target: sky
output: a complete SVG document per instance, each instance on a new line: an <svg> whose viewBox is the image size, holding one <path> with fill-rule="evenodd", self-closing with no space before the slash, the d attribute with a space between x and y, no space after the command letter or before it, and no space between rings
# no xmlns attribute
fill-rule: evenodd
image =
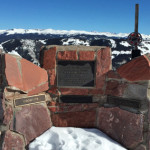
<svg viewBox="0 0 150 150"><path fill-rule="evenodd" d="M102 32L123 33L129 33L134 31L135 8L135 4L138 3L139 5L139 32L141 33L150 35L150 0L0 0L0 30L11 29L15 28L18 29L22 28L23 29L44 29L67 30L78 30L91 31Z"/></svg>

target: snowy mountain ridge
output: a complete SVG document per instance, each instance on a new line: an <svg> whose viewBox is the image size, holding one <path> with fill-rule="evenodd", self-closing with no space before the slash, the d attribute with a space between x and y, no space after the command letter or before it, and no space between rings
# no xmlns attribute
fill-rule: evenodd
<svg viewBox="0 0 150 150"><path fill-rule="evenodd" d="M0 30L0 49L2 49L2 52L5 53L15 54L19 55L35 64L39 65L39 56L40 48L44 45L74 45L95 46L106 46L111 48L112 52L112 62L113 70L117 68L121 65L130 61L131 59L131 52L133 48L133 47L129 45L127 41L128 33L121 33L115 34L117 33L103 32L95 32L79 31L73 30L69 31L65 30L41 29L13 29L9 30ZM141 44L137 47L141 50L141 54L143 55L147 53L150 53L150 35L146 35L142 34L143 40Z"/></svg>
<svg viewBox="0 0 150 150"><path fill-rule="evenodd" d="M21 34L41 34L48 35L46 34L66 35L77 35L81 34L90 35L104 35L108 37L113 37L124 38L128 38L126 37L130 34L128 33L118 33L102 32L94 32L96 31L92 32L85 31L75 30L69 30L71 31L66 30L62 30L46 29L10 29L8 30L0 30L0 35L4 34L6 35ZM148 35L142 34L143 39L147 39L148 37L150 40L150 35Z"/></svg>

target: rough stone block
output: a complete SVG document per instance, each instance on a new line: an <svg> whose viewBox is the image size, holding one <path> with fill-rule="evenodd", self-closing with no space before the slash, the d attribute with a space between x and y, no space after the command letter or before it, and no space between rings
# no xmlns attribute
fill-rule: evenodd
<svg viewBox="0 0 150 150"><path fill-rule="evenodd" d="M15 133L8 130L9 131L6 131L4 138L3 145L2 146L2 150L24 150L25 149L25 145L23 137L20 135Z"/></svg>
<svg viewBox="0 0 150 150"><path fill-rule="evenodd" d="M82 106L82 104L75 104L65 103L61 104L60 102L58 109L57 107L57 112L72 112L83 111Z"/></svg>
<svg viewBox="0 0 150 150"><path fill-rule="evenodd" d="M59 51L57 55L59 61L60 60L78 60L78 58L77 51L75 50L73 51Z"/></svg>
<svg viewBox="0 0 150 150"><path fill-rule="evenodd" d="M3 124L8 125L9 125L10 122L13 116L13 110L11 105L7 105L7 107L5 109L4 113L4 117Z"/></svg>
<svg viewBox="0 0 150 150"><path fill-rule="evenodd" d="M47 70L50 69L54 69L56 66L56 47L52 47L54 48L51 48L47 50L44 51L43 62L43 68Z"/></svg>
<svg viewBox="0 0 150 150"><path fill-rule="evenodd" d="M82 60L87 61L94 61L95 59L95 51L79 51L79 60L82 61Z"/></svg>
<svg viewBox="0 0 150 150"><path fill-rule="evenodd" d="M51 127L51 122L49 114L47 108L44 104L34 104L36 105L31 105L20 107L20 110L17 110L15 113L15 121L14 119L11 125L11 129L17 132L23 134L26 139L27 143L28 143L43 133L48 129Z"/></svg>
<svg viewBox="0 0 150 150"><path fill-rule="evenodd" d="M104 88L106 76L106 74L110 69L111 71L111 55L110 48L107 48L99 50L97 52L97 58L96 73L96 88L100 89Z"/></svg>
<svg viewBox="0 0 150 150"><path fill-rule="evenodd" d="M49 89L49 85L47 81L46 83L40 85L34 88L28 92L28 96L34 95L40 93L44 91L47 91Z"/></svg>
<svg viewBox="0 0 150 150"><path fill-rule="evenodd" d="M25 92L31 91L30 92L30 96L32 92L33 95L34 94L48 90L48 85L46 85L46 82L48 82L48 78L47 71L41 68L26 60L20 57L12 56L14 55L5 54L5 63L6 67L5 69L6 79L8 83L9 86L16 88L16 90L21 90Z"/></svg>
<svg viewBox="0 0 150 150"><path fill-rule="evenodd" d="M22 74L20 66L20 61L18 60L22 58L21 57L17 60L18 59L12 56L13 55L5 54L5 73L8 84L8 85L18 87L16 88L23 89L22 78Z"/></svg>
<svg viewBox="0 0 150 150"><path fill-rule="evenodd" d="M48 106L49 110L52 112L58 113L59 111L59 113L62 112L77 112L81 111L81 112L83 111L96 110L97 107L98 109L99 104L97 103L92 103L86 104L88 103L83 103L77 104L79 103L75 104L77 103L57 103L51 102Z"/></svg>
<svg viewBox="0 0 150 150"><path fill-rule="evenodd" d="M56 85L56 74L55 69L50 69L52 70L48 70L49 78L50 82L50 86L52 86Z"/></svg>
<svg viewBox="0 0 150 150"><path fill-rule="evenodd" d="M75 88L61 88L60 91L62 95L88 95L89 91L88 89L81 89L77 88L79 89Z"/></svg>
<svg viewBox="0 0 150 150"><path fill-rule="evenodd" d="M147 86L136 84L127 84L127 85L124 91L123 97L126 98L140 100L146 100L148 95L147 92Z"/></svg>
<svg viewBox="0 0 150 150"><path fill-rule="evenodd" d="M110 70L107 74L107 78L120 79L121 79L120 75L116 72L118 71Z"/></svg>
<svg viewBox="0 0 150 150"><path fill-rule="evenodd" d="M106 91L105 95L106 93L106 95L119 96L119 97L123 96L123 94L125 90L125 88L128 86L126 85L128 84L124 83L114 80L111 81L111 80L107 82Z"/></svg>
<svg viewBox="0 0 150 150"><path fill-rule="evenodd" d="M136 114L117 108L119 107L111 108L105 108L103 107L99 109L99 121L98 128L111 137L123 145L127 148L131 149L135 147L143 141L143 128L144 116L140 114Z"/></svg>
<svg viewBox="0 0 150 150"><path fill-rule="evenodd" d="M89 94L96 95L103 95L104 93L104 89L98 89L94 88L96 89L89 89Z"/></svg>
<svg viewBox="0 0 150 150"><path fill-rule="evenodd" d="M92 111L76 112L61 113L59 114L52 114L52 121L54 126L59 127L77 127L88 128L86 127L90 128L95 127L96 123L96 111L94 110Z"/></svg>
<svg viewBox="0 0 150 150"><path fill-rule="evenodd" d="M83 109L82 107L83 110L88 110L95 109L99 107L99 104L97 103L92 103L90 104L82 104Z"/></svg>
<svg viewBox="0 0 150 150"><path fill-rule="evenodd" d="M37 86L39 86L44 83L48 81L48 78L47 71L39 67L24 59L21 60L22 70L22 76L24 89L23 90L27 91L32 89L33 88Z"/></svg>

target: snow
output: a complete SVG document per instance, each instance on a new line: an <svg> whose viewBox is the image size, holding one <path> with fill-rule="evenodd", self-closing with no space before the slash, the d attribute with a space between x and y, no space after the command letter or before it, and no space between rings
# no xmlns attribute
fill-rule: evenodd
<svg viewBox="0 0 150 150"><path fill-rule="evenodd" d="M40 40L38 41L45 45L46 44L45 40Z"/></svg>
<svg viewBox="0 0 150 150"><path fill-rule="evenodd" d="M71 38L70 38L66 41L62 40L64 46L65 45L71 45L69 44L74 45L82 45L89 46L89 43L87 41L85 42L82 40Z"/></svg>
<svg viewBox="0 0 150 150"><path fill-rule="evenodd" d="M122 51L115 50L111 53L114 55L127 54L131 54L131 49L130 51L126 51L120 50Z"/></svg>
<svg viewBox="0 0 150 150"><path fill-rule="evenodd" d="M63 34L68 35L75 35L79 34L94 35L104 35L108 37L116 37L120 38L124 37L122 38L127 38L129 34L130 33L120 33L116 34L118 33L102 32L91 32L87 31L73 30L67 31L69 30L62 30L46 29L11 29L9 30L0 30L0 35L3 34L9 35L16 34L27 34L34 33L47 35L48 34L54 34L65 35ZM150 39L150 35L148 35L142 34L143 39Z"/></svg>
<svg viewBox="0 0 150 150"><path fill-rule="evenodd" d="M0 43L0 49L3 49L2 45Z"/></svg>
<svg viewBox="0 0 150 150"><path fill-rule="evenodd" d="M113 39L109 39L112 45L112 48L116 48L116 46L117 46L115 41Z"/></svg>
<svg viewBox="0 0 150 150"><path fill-rule="evenodd" d="M13 50L10 52L7 53L10 54L17 55L21 57L15 50Z"/></svg>
<svg viewBox="0 0 150 150"><path fill-rule="evenodd" d="M36 57L36 48L35 50L36 42L35 44L34 40L22 39L21 41L23 50L26 51L27 50L29 55L32 57L33 61L33 63L39 65L39 63Z"/></svg>
<svg viewBox="0 0 150 150"><path fill-rule="evenodd" d="M103 35L109 37L125 38L127 38L129 34L130 33L118 33L102 32L97 32L93 31L91 32L87 31L73 30L67 31L69 30L62 30L46 29L11 29L7 30L0 30L0 35L3 34L9 35L16 34L29 34L33 33L34 35L34 33L42 35L41 34L47 35L48 34L63 35L76 35L80 34L91 35ZM141 34L143 39L150 40L150 35Z"/></svg>
<svg viewBox="0 0 150 150"><path fill-rule="evenodd" d="M123 41L121 42L120 43L120 44L126 47L129 47L130 46L127 41Z"/></svg>
<svg viewBox="0 0 150 150"><path fill-rule="evenodd" d="M142 50L142 55L147 54L145 53L150 53L150 41L143 41L142 44L142 46L138 48Z"/></svg>
<svg viewBox="0 0 150 150"><path fill-rule="evenodd" d="M35 139L29 146L29 150L93 150L128 150L124 148L116 142L111 139L106 135L97 129L86 129L82 128L64 127L54 127L55 126L52 127L40 136Z"/></svg>
<svg viewBox="0 0 150 150"><path fill-rule="evenodd" d="M15 33L20 34L30 33L45 34L58 34L62 35L60 34L64 35L62 34L71 35L81 34L96 35L106 35L110 37L114 36L125 37L129 35L126 33L121 33L117 34L108 32L90 32L86 31L74 30L66 31L68 30L61 30L45 29L11 29L9 30L0 30L0 34L4 34L8 35L17 34Z"/></svg>

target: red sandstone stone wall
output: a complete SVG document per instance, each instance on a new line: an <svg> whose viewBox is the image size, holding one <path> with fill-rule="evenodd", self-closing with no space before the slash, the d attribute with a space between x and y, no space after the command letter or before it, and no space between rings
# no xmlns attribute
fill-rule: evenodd
<svg viewBox="0 0 150 150"><path fill-rule="evenodd" d="M61 127L73 127L94 128L96 127L97 117L97 109L99 106L99 104L97 103L88 104L83 103L81 104L65 103L61 103L51 102L48 106L49 110L51 111L51 115L52 121L54 126Z"/></svg>
<svg viewBox="0 0 150 150"><path fill-rule="evenodd" d="M132 108L127 106L123 107L120 101L117 105L113 104L109 105L107 98L103 99L98 96L98 102L100 107L98 110L98 106L91 106L94 104L62 104L51 102L48 106L51 112L52 122L57 126L63 126L94 127L95 125L100 129L109 135L114 139L121 143L126 147L130 149L139 149L144 150L148 145L143 145L146 140L143 134L144 130L147 130L148 123L145 121L143 116L147 116L146 112L142 114L134 114L148 109L146 101L148 97L147 90L148 86L148 82L143 82L140 80L149 80L148 76L149 68L149 59L147 59L147 56L143 56L132 61L126 64L121 67L116 71L110 71L111 61L110 56L111 56L109 48L106 48L94 51L87 51L80 49L67 50L56 47L50 47L44 51L43 63L43 67L48 70L50 78L51 87L48 92L54 95L94 95L96 96L101 95L123 98L117 101L119 101L126 99L133 104L133 100L139 100L140 108ZM96 83L95 88L91 89L69 88L57 88L56 71L56 66L57 60L70 60L75 61L86 60L91 61L96 60ZM140 65L143 71L146 75L140 73L142 73L139 69ZM84 119L89 121L85 124L81 121ZM93 118L87 117L87 112L89 116L92 114ZM52 62L48 62L48 58L51 58ZM89 107L86 107L91 109L84 109L84 105ZM105 105L113 108L104 108ZM91 120L93 121L93 124L90 124ZM144 66L142 62L146 62ZM130 81L137 81L135 82L128 82ZM137 62L141 60L141 63Z"/></svg>
<svg viewBox="0 0 150 150"><path fill-rule="evenodd" d="M14 104L14 99L27 97L30 95L40 94L42 92L48 90L48 76L47 71L18 56L6 54L2 54L0 57L0 82L1 80L0 87L0 128L0 149L5 150L15 149L16 150L24 150L25 148L31 141L51 127L52 123L51 122L50 114L47 108L47 101L51 100L49 96L45 93L46 98L45 102L41 102L37 104L27 105L16 107Z"/></svg>
<svg viewBox="0 0 150 150"><path fill-rule="evenodd" d="M144 116L141 114L137 114L126 111L121 109L117 107L111 108L107 108L101 107L100 109L99 107L98 121L98 125L97 127L102 131L120 143L126 147L126 148L133 149L139 145L139 143L142 143L143 141L143 130Z"/></svg>
<svg viewBox="0 0 150 150"><path fill-rule="evenodd" d="M69 50L65 50L65 47L52 46L46 49L45 46L41 51L43 57L41 58L42 62L41 63L43 68L44 68L48 71L50 79L50 83L51 89L50 87L49 93L52 93L56 95L58 94L61 95L91 95L89 94L96 95L102 95L105 93L105 89L106 75L109 70L111 70L111 53L110 48L106 47L107 48L95 47L91 48L90 46L91 50L82 50L86 48L84 46L79 48L77 47L70 48L68 47ZM91 89L91 88L86 89L80 88L59 88L57 87L57 83L56 74L57 74L56 70L56 66L57 60L61 60L80 61L96 61L95 85L95 87ZM64 47L64 51L63 49Z"/></svg>
<svg viewBox="0 0 150 150"><path fill-rule="evenodd" d="M23 150L28 143L41 134L53 125L67 127L67 126L80 127L96 127L98 128L129 149L134 150L149 150L149 138L150 132L149 124L150 120L149 95L149 79L147 74L149 71L149 55L142 56L122 66L116 71L111 71L110 68L111 64L110 59L110 52L109 48L93 51L89 50L89 51L75 49L71 51L63 50L62 52L57 46L44 51L42 64L46 71L21 58L7 54L0 58L0 85L2 90L0 94L0 126L2 134L1 135L1 143L2 149L8 150L14 147L19 150ZM65 60L76 60L78 61L83 60L96 61L96 86L92 89L58 88L56 82L56 59ZM90 104L74 104L58 103L56 97L61 94L66 95L93 95L95 102ZM13 101L15 98L26 97L29 95L34 95L44 91L48 93L44 93L47 97L44 103L35 104L18 107L15 107ZM120 103L116 107L115 103L110 105L108 102L108 97L116 98L119 101L126 100L138 100L140 103L140 108L134 108L122 106ZM141 75L141 69L135 69L141 66L142 62L144 62L143 70L146 74ZM133 73L131 68L136 66ZM141 63L136 62L141 60ZM18 140L18 144L14 145L15 144ZM135 73L135 78L133 77Z"/></svg>

